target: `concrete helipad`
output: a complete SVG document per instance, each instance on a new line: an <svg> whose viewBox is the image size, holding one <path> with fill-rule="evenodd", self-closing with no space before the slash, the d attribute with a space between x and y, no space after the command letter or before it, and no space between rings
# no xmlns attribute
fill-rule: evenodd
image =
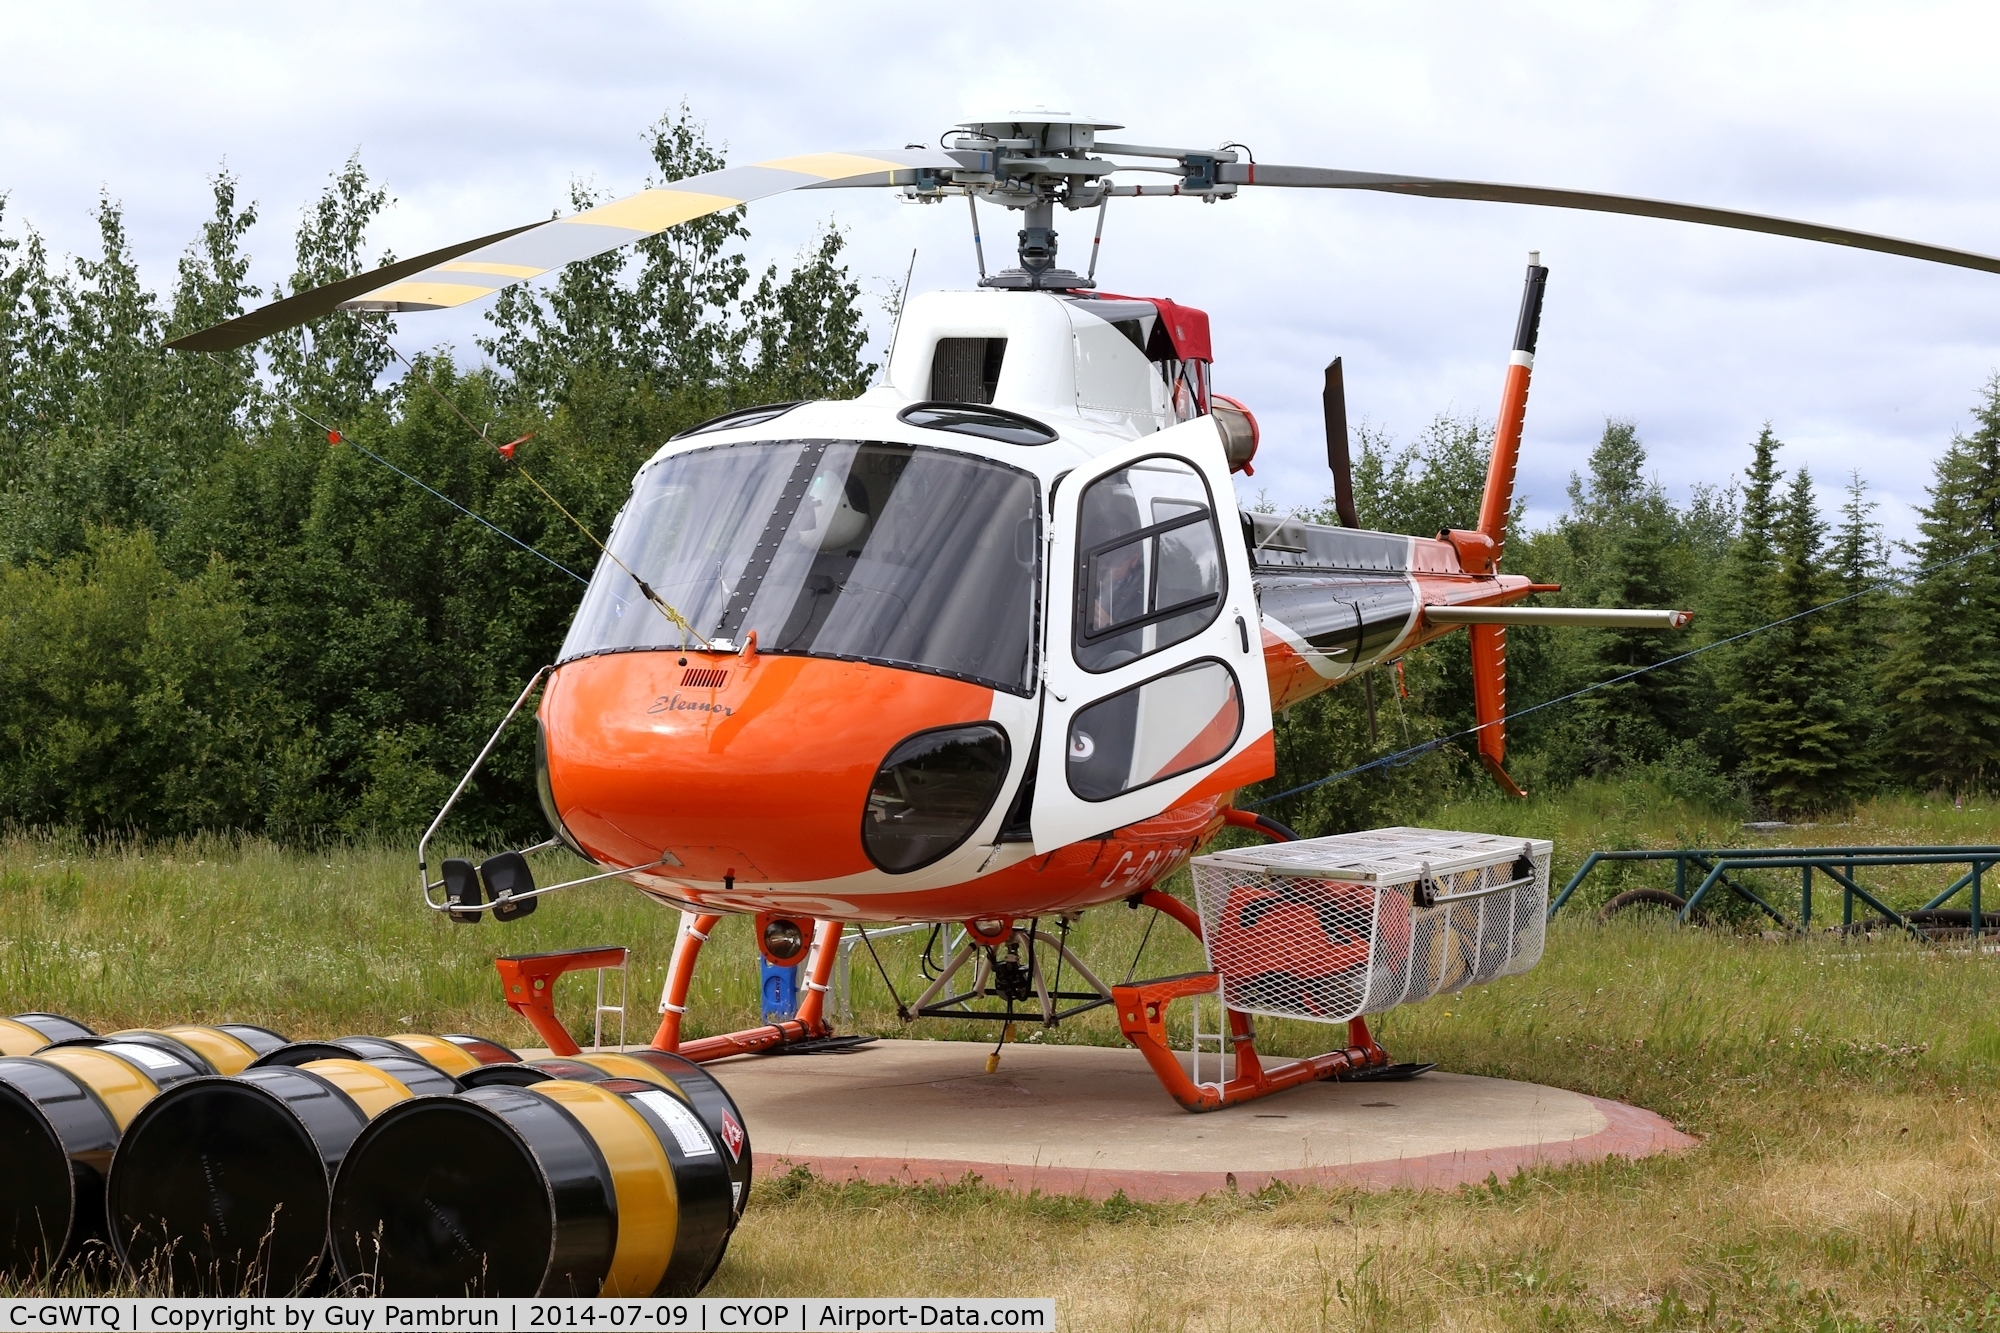
<svg viewBox="0 0 2000 1333"><path fill-rule="evenodd" d="M1641 1156L1691 1145L1694 1141L1651 1112L1577 1093L1535 1085L1434 1071L1407 1082L1315 1083L1220 1111L1193 1116L1172 1103L1135 1049L1009 1044L997 1074L983 1072L990 1045L884 1040L838 1054L743 1057L709 1065L744 1111L761 1176L801 1164L830 1179L887 1182L957 1181L972 1172L991 1186L1102 1198L1122 1189L1128 1197L1155 1200L1191 1198L1233 1185L1247 1193L1273 1180L1333 1186L1446 1188L1510 1175L1525 1166Z"/></svg>

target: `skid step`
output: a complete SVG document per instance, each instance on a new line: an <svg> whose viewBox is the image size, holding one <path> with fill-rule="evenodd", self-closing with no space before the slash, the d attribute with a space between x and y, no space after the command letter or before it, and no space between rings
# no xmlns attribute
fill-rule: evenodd
<svg viewBox="0 0 2000 1333"><path fill-rule="evenodd" d="M807 1055L849 1052L863 1045L877 1041L878 1037L871 1035L835 1035L782 1044L771 1049L767 1054L780 1055Z"/></svg>
<svg viewBox="0 0 2000 1333"><path fill-rule="evenodd" d="M1379 1066L1365 1067L1348 1070L1334 1076L1335 1081L1344 1082L1367 1081L1407 1081L1437 1068L1435 1063L1402 1062Z"/></svg>

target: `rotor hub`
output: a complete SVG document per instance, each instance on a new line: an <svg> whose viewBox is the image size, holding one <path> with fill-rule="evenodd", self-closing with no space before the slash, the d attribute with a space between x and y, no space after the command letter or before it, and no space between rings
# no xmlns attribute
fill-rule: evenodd
<svg viewBox="0 0 2000 1333"><path fill-rule="evenodd" d="M1017 266L988 276L981 261L981 286L1017 290L1066 290L1094 288L1094 254L1091 274L1057 267L1058 239L1053 209L1101 208L1112 195L1187 194L1210 199L1233 196L1236 185L1216 180L1213 162L1238 160L1233 150L1210 152L1106 143L1098 135L1123 126L1068 112L1040 107L962 122L945 137L945 148L963 169L923 171L905 196L931 203L954 194L1025 211L1024 224L1017 233ZM1175 176L1172 185L1114 185L1113 173L1136 170ZM1137 166L1112 160L1101 153L1170 160L1174 165Z"/></svg>

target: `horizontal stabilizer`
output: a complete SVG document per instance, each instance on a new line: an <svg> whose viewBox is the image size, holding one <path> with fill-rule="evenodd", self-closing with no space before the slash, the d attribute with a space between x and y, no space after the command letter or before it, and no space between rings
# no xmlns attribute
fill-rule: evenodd
<svg viewBox="0 0 2000 1333"><path fill-rule="evenodd" d="M1684 610L1639 608L1617 608L1425 606L1424 619L1435 625L1482 625L1557 626L1675 630L1685 628L1692 620L1693 612Z"/></svg>

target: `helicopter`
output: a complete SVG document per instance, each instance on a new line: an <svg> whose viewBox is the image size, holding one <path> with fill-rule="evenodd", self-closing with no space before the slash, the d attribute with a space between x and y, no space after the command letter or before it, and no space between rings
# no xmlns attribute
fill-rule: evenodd
<svg viewBox="0 0 2000 1333"><path fill-rule="evenodd" d="M1184 197L1219 203L1256 187L1360 190L1623 213L1795 237L2000 273L1993 257L1764 215L1589 192L1261 163L1239 144L1205 151L1112 141L1116 123L1040 108L962 122L932 147L808 154L696 175L561 218L490 233L284 299L168 345L185 351L226 350L338 310L406 313L456 307L695 218L791 190L885 188L924 204L966 200L979 279L974 290L914 294L900 307L882 381L853 400L763 404L709 420L666 441L638 473L555 662L531 679L419 844L424 903L458 921L518 919L550 891L615 878L682 912L654 1045L699 1060L834 1042L825 1002L841 932L865 922L952 925L958 942L917 1012L997 1019L973 1001L1033 1002L1046 1022L1106 1002L1183 1106L1212 1110L1314 1079L1397 1071L1358 1015L1341 1050L1265 1069L1247 1013L1227 1009L1234 1077L1197 1085L1161 1047L1166 1005L1217 991L1215 975L1107 986L1042 923L1115 902L1154 908L1200 935L1196 912L1159 886L1230 826L1285 840L1290 829L1235 805L1237 792L1274 775L1273 711L1370 673L1461 627L1470 637L1479 760L1506 791L1506 626L1517 624L1682 628L1686 611L1520 606L1545 587L1501 569L1548 268L1530 256L1477 525L1430 535L1364 531L1353 506L1342 362L1328 365L1322 399L1337 524L1238 510L1231 476L1252 470L1261 432L1250 408L1217 390L1207 314L1167 298L1112 295L1095 281L1106 206L1112 198ZM553 836L535 846L429 867L429 843L487 756L533 696L537 787ZM680 1029L701 947L723 914L752 914L762 957L808 974L795 1017L736 1033L683 1041ZM1014 266L987 272L980 203L1020 212ZM1084 272L1061 266L1055 209L1098 213ZM525 855L560 846L595 864L593 874L538 886ZM1052 955L1090 990L1050 988L1041 953ZM560 1052L568 1038L546 1010L522 1009ZM967 963L976 975L970 993L943 993Z"/></svg>

